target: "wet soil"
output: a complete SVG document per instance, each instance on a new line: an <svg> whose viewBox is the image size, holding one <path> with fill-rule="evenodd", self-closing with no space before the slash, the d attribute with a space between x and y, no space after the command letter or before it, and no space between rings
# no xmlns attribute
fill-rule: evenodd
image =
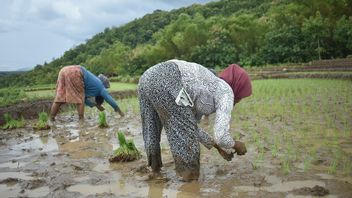
<svg viewBox="0 0 352 198"><path fill-rule="evenodd" d="M36 121L27 121L26 129L0 130L0 197L120 197L244 197L310 197L314 196L337 197L352 197L352 175L328 174L314 167L306 173L298 165L295 170L286 175L282 172L280 162L269 154L265 156L262 168L255 169L252 162L256 152L254 146L247 145L247 154L243 156L235 156L231 162L222 159L215 149L208 150L201 146L201 167L199 181L182 182L174 170L174 165L164 131L162 135L161 147L163 164L162 173L159 177L151 177L150 168L146 166L146 160L139 116L129 111L123 119L113 112L107 112L107 121L110 127L102 129L98 127L98 112L93 110L87 112L85 122L79 122L76 113L67 112L59 114L56 121L49 130L35 131L30 125ZM133 138L136 146L142 153L142 158L136 161L120 163L110 163L108 159L114 149L118 148L118 141L116 135L118 131L124 132L127 138ZM207 129L212 127L202 123L203 127ZM345 146L351 148L350 143Z"/></svg>

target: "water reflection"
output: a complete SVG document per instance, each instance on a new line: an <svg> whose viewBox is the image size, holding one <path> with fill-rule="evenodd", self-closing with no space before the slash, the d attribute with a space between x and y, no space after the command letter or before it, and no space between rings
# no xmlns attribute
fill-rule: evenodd
<svg viewBox="0 0 352 198"><path fill-rule="evenodd" d="M154 198L162 198L166 197L171 198L192 198L199 197L200 190L201 186L199 182L195 181L187 183L182 182L178 183L175 183L175 181L167 182L164 180L153 179L155 180L149 180L148 184L149 190L148 188L148 193L147 197ZM176 184L176 187L175 186L171 187L169 186ZM172 188L174 187L177 189Z"/></svg>
<svg viewBox="0 0 352 198"><path fill-rule="evenodd" d="M199 182L197 181L193 181L191 182L183 184L178 190L180 191L177 194L177 198L185 198L198 197L200 192L201 186Z"/></svg>
<svg viewBox="0 0 352 198"><path fill-rule="evenodd" d="M148 192L148 197L153 198L163 198L163 190L165 187L165 183L163 182L153 181L149 181L151 182L148 182L149 187Z"/></svg>

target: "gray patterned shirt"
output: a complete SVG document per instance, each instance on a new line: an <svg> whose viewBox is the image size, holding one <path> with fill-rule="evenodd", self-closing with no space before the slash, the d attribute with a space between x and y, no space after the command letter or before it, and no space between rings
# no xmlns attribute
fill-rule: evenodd
<svg viewBox="0 0 352 198"><path fill-rule="evenodd" d="M215 142L221 147L227 149L231 149L235 143L230 134L230 129L231 113L233 108L234 98L233 92L230 86L224 81L216 76L206 68L198 64L175 59L168 61L175 63L178 67L180 71L183 85L195 105L192 108L197 120L200 120L202 116L211 114L215 112L216 114L214 129ZM209 139L206 143L202 142L207 148L211 148L213 140Z"/></svg>

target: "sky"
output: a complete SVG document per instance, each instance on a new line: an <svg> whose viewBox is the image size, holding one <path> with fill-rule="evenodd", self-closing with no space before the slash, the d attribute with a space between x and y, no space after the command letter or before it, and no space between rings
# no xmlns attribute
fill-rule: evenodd
<svg viewBox="0 0 352 198"><path fill-rule="evenodd" d="M98 33L103 31L107 27L118 27L155 10L158 9L167 11L190 5L196 3L204 4L212 0L124 0L2 0L0 8L0 71L13 71L32 68L36 65L51 61L55 58L62 56L65 51L83 42Z"/></svg>

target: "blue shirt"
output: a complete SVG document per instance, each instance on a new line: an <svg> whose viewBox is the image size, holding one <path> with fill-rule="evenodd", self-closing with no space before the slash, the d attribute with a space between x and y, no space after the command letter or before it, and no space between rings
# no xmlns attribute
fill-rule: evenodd
<svg viewBox="0 0 352 198"><path fill-rule="evenodd" d="M97 77L92 73L85 68L86 67L81 66L81 70L83 74L84 83L85 95L85 104L88 106L93 107L94 105L88 99L87 101L87 97L94 97L99 96L103 97L106 102L112 106L114 110L117 110L118 106L114 99L112 97L104 86L100 79Z"/></svg>

